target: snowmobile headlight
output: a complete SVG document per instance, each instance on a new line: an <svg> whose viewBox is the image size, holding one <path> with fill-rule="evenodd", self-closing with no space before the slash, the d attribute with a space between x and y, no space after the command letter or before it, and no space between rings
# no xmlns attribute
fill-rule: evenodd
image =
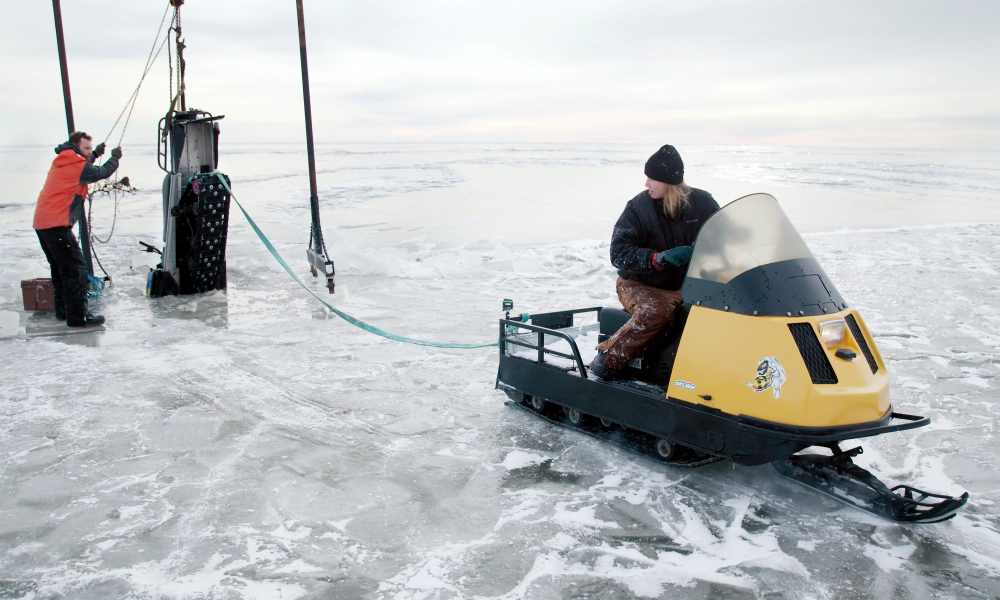
<svg viewBox="0 0 1000 600"><path fill-rule="evenodd" d="M819 326L820 338L827 347L833 347L841 343L845 337L846 324L843 319L820 322Z"/></svg>

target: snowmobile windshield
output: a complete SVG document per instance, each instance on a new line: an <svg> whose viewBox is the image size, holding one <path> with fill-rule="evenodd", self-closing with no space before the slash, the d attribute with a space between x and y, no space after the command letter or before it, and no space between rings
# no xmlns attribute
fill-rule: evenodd
<svg viewBox="0 0 1000 600"><path fill-rule="evenodd" d="M726 205L710 218L700 230L688 270L688 276L725 284L740 275L757 267L781 261L802 258L812 258L812 254L773 196L769 194L759 193L742 197Z"/></svg>
<svg viewBox="0 0 1000 600"><path fill-rule="evenodd" d="M769 194L759 193L742 197L724 206L705 223L698 234L682 291L686 302L746 314L768 316L811 315L835 312L847 307L774 197Z"/></svg>

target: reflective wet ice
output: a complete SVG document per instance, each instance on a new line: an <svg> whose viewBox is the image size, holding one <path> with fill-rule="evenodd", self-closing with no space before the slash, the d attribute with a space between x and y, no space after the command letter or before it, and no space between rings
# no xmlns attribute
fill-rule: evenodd
<svg viewBox="0 0 1000 600"><path fill-rule="evenodd" d="M987 202L1000 188L995 156L961 157L984 167L973 173L931 155L954 185L930 195L918 175L906 172L912 153L692 148L688 178L723 202L754 190L775 193L842 294L863 313L892 372L895 406L934 418L931 427L867 441L858 462L885 478L947 491L970 490L973 500L948 524L915 528L883 522L784 482L768 467L743 468L721 463L694 470L665 467L510 409L494 389L496 351L452 351L392 344L332 318L287 279L236 214L231 223L228 292L150 300L141 293L151 255L139 251L137 240L155 242L159 234L157 175L151 147L122 168L144 192L124 200L115 238L97 251L116 280L101 303L110 323L105 333L25 340L22 332L42 317L21 315L18 280L43 275L44 262L29 226L34 187L48 157L43 149L4 150L3 172L14 183L0 210L3 226L0 301L3 436L0 440L0 596L16 598L200 597L213 598L436 598L689 597L693 598L992 597L1000 593L995 390L1000 361L997 209ZM634 165L646 147L611 146L590 154L557 146L400 146L328 147L320 152L321 189L331 251L338 263L338 306L388 329L412 336L462 342L494 339L502 297L526 312L616 303L606 237L619 210L641 181ZM307 189L300 156L234 148L222 159L235 191L292 264L306 273ZM103 236L111 221L109 207L95 207L95 230ZM966 208L949 222L940 206L941 194Z"/></svg>

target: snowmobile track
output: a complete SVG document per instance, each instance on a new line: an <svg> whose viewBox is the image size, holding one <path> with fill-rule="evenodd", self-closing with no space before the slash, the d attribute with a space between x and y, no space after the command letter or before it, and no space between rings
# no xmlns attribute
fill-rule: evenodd
<svg viewBox="0 0 1000 600"><path fill-rule="evenodd" d="M653 459L662 464L685 468L694 468L716 463L725 460L725 457L705 454L690 448L683 448L682 456L677 460L667 460L658 456L655 449L655 441L651 436L633 430L617 428L613 429L580 427L561 419L541 413L520 402L510 400L504 403L512 407L525 411L550 423L599 440L609 443L630 453Z"/></svg>

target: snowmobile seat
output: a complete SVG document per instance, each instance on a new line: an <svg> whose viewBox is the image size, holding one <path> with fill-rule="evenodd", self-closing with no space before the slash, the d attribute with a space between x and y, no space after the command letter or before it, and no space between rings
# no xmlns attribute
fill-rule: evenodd
<svg viewBox="0 0 1000 600"><path fill-rule="evenodd" d="M599 324L599 341L602 342L619 330L630 318L630 314L621 309L616 308L602 307L599 312L598 316Z"/></svg>
<svg viewBox="0 0 1000 600"><path fill-rule="evenodd" d="M668 379L678 350L680 339L687 317L687 309L682 306L677 311L673 325L659 338L655 340L637 359L632 361L626 372L627 377L637 379L657 385L664 385ZM618 308L602 307L598 313L599 329L598 342L604 342L620 329L631 318L628 312Z"/></svg>

